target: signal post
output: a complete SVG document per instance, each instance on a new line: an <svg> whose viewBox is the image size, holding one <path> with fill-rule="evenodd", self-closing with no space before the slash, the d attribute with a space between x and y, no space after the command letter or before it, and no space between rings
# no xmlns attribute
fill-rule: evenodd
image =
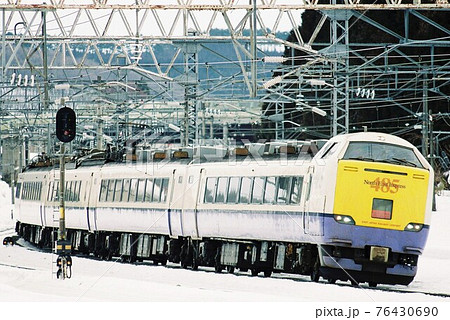
<svg viewBox="0 0 450 320"><path fill-rule="evenodd" d="M59 193L59 198L60 202L59 209L60 214L59 223L58 239L56 246L56 253L58 254L57 263L58 268L57 277L63 279L70 278L72 274L71 268L72 264L71 253L71 241L67 239L67 234L65 224L65 143L71 142L76 137L76 115L73 109L64 106L63 108L59 109L56 115L56 135L60 142L61 140L60 155L60 170Z"/></svg>

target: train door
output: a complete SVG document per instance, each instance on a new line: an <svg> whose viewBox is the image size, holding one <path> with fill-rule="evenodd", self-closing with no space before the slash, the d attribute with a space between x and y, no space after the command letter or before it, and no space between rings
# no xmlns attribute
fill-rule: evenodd
<svg viewBox="0 0 450 320"><path fill-rule="evenodd" d="M196 192L194 202L195 200L195 207L194 212L195 220L196 238L201 238L199 233L198 224L198 205L201 197L200 193L201 191L201 187L205 169L201 167L197 181Z"/></svg>
<svg viewBox="0 0 450 320"><path fill-rule="evenodd" d="M305 188L305 194L304 198L305 198L304 204L303 215L303 226L304 232L305 234L309 234L310 228L310 221L311 217L310 206L311 193L312 179L314 169L313 165L308 168L308 172L305 178L306 187Z"/></svg>
<svg viewBox="0 0 450 320"><path fill-rule="evenodd" d="M200 183L204 169L200 169L197 167L187 169L183 189L184 189L183 206L181 219L182 223L182 230L184 236L188 236L194 239L198 239L199 237L197 213L198 215L198 208L197 208L200 189Z"/></svg>
<svg viewBox="0 0 450 320"><path fill-rule="evenodd" d="M172 173L171 184L171 188L169 200L168 215L168 222L169 236L175 238L182 235L182 228L181 213L183 193L182 185L183 183L183 170L174 169Z"/></svg>
<svg viewBox="0 0 450 320"><path fill-rule="evenodd" d="M50 186L49 185L49 178L48 180L46 176L44 176L42 192L41 193L40 210L41 222L41 226L44 227L46 226L47 212L48 205L47 200L48 200L47 196L49 191Z"/></svg>
<svg viewBox="0 0 450 320"><path fill-rule="evenodd" d="M91 175L87 181L85 185L86 214L87 220L87 229L89 232L93 232L97 230L97 221L96 210L97 202L94 195L93 194L94 187L94 183L97 178L95 177L94 179L94 173L91 173Z"/></svg>
<svg viewBox="0 0 450 320"><path fill-rule="evenodd" d="M306 177L307 181L305 197L304 213L304 217L303 221L304 225L304 233L313 236L319 236L323 235L323 214L325 209L326 201L326 195L320 192L313 192L312 189L313 185L314 168L315 167L311 166L308 169L308 173Z"/></svg>

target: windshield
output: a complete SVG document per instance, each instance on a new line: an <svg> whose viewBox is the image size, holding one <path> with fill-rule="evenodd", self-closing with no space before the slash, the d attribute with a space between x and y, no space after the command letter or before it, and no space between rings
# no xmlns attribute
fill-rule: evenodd
<svg viewBox="0 0 450 320"><path fill-rule="evenodd" d="M412 149L406 147L384 143L370 142L350 142L343 159L352 160L357 160L377 162L384 162L415 167L424 168Z"/></svg>

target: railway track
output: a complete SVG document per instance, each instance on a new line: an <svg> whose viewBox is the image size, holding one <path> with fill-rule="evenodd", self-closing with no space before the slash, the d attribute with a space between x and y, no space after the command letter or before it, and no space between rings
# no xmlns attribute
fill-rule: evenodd
<svg viewBox="0 0 450 320"><path fill-rule="evenodd" d="M418 289L411 289L403 287L398 287L385 285L381 285L375 288L371 288L364 285L354 285L344 282L338 282L334 284L331 284L324 280L323 280L318 283L320 285L333 285L346 288L351 287L356 289L377 291L408 294L419 294L436 297L445 298L450 298L450 293L436 292L430 292ZM271 278L274 279L278 279L289 280L301 283L312 283L307 276L286 274L284 273L274 273ZM52 253L50 249L45 249L39 248L30 243L23 240L24 239L20 239L15 243L19 246L29 250L47 253ZM73 257L88 259L98 261L105 261L100 258L83 254L74 254ZM156 266L159 267L163 267L176 270L183 269L179 264L168 263L166 266ZM237 271L233 274L238 277L254 277L249 272ZM216 273L213 267L199 267L198 271L208 273ZM142 262L135 262L133 263L125 262L131 265L146 265L156 267L152 262L146 261ZM5 264L0 263L0 266L31 270L37 270L32 268ZM11 235L11 231L15 231L12 229L0 231L0 234ZM110 261L124 263L119 257L115 257Z"/></svg>

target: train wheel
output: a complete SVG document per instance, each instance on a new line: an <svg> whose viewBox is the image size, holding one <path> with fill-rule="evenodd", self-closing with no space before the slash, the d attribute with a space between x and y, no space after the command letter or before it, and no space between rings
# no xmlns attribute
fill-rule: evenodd
<svg viewBox="0 0 450 320"><path fill-rule="evenodd" d="M199 266L198 260L195 256L195 252L193 255L192 264L192 270L197 271Z"/></svg>
<svg viewBox="0 0 450 320"><path fill-rule="evenodd" d="M197 269L198 271L199 263L199 259L198 242L196 241L192 241L191 247L192 263L192 270L196 271Z"/></svg>
<svg viewBox="0 0 450 320"><path fill-rule="evenodd" d="M374 288L378 285L377 284L376 282L368 282L369 287Z"/></svg>
<svg viewBox="0 0 450 320"><path fill-rule="evenodd" d="M264 277L271 277L272 271L270 270L265 270L264 273Z"/></svg>
<svg viewBox="0 0 450 320"><path fill-rule="evenodd" d="M352 278L350 280L351 285L356 287L359 286L359 282Z"/></svg>
<svg viewBox="0 0 450 320"><path fill-rule="evenodd" d="M310 277L312 282L318 282L320 278L320 260L318 254L315 261L315 262L311 270Z"/></svg>
<svg viewBox="0 0 450 320"><path fill-rule="evenodd" d="M251 275L253 276L257 276L259 272L257 269L251 269Z"/></svg>
<svg viewBox="0 0 450 320"><path fill-rule="evenodd" d="M336 279L329 278L328 280L327 278L328 283L333 284L337 283L336 282Z"/></svg>
<svg viewBox="0 0 450 320"><path fill-rule="evenodd" d="M217 273L221 273L223 269L223 266L219 264L216 264L215 267L215 272Z"/></svg>
<svg viewBox="0 0 450 320"><path fill-rule="evenodd" d="M233 274L235 270L235 267L233 266L227 266L226 269L228 273Z"/></svg>
<svg viewBox="0 0 450 320"><path fill-rule="evenodd" d="M221 247L218 247L216 250L215 261L215 265L214 263L215 268L215 272L218 273L222 272L223 268L223 266L221 264Z"/></svg>

